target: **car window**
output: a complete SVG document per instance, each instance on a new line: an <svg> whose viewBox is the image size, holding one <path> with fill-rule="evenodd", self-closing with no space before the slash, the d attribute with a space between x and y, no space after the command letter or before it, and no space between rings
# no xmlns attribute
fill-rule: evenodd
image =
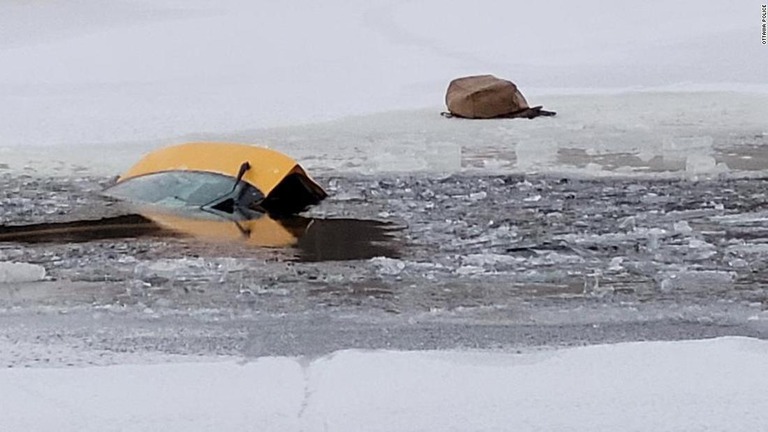
<svg viewBox="0 0 768 432"><path fill-rule="evenodd" d="M236 180L232 177L206 172L178 171L171 171L146 175L128 179L108 189L105 193L116 198L137 202L160 205L170 207L199 207L210 203L227 195L232 191ZM264 196L249 184L245 184L247 195L252 202L254 195Z"/></svg>

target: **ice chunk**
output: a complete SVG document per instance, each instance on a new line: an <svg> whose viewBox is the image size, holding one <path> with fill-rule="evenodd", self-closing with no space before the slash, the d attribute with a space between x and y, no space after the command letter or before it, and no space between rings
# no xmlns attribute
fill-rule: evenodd
<svg viewBox="0 0 768 432"><path fill-rule="evenodd" d="M619 228L626 231L634 231L636 228L636 217L634 216L628 216L626 217L621 219L619 223Z"/></svg>
<svg viewBox="0 0 768 432"><path fill-rule="evenodd" d="M623 264L624 258L625 257L615 257L610 260L610 262L608 268L609 271L622 271L623 269L622 262Z"/></svg>
<svg viewBox="0 0 768 432"><path fill-rule="evenodd" d="M652 251L658 249L659 245L659 238L665 235L667 233L660 229L656 228L652 228L647 231L647 245L648 249Z"/></svg>
<svg viewBox="0 0 768 432"><path fill-rule="evenodd" d="M613 287L600 284L601 272L595 272L593 273L584 275L584 281L583 294L593 297L601 298L608 294L614 293Z"/></svg>
<svg viewBox="0 0 768 432"><path fill-rule="evenodd" d="M693 271L688 270L676 272L668 273L663 279L660 284L660 289L662 292L683 291L695 291L699 292L710 291L720 291L729 288L733 283L737 273L724 271Z"/></svg>
<svg viewBox="0 0 768 432"><path fill-rule="evenodd" d="M482 191L478 192L469 194L469 200L472 201L478 201L486 198L487 197L487 193L485 191Z"/></svg>
<svg viewBox="0 0 768 432"><path fill-rule="evenodd" d="M727 264L731 267L736 268L745 268L749 266L749 262L745 260L740 258L735 258L728 260Z"/></svg>
<svg viewBox="0 0 768 432"><path fill-rule="evenodd" d="M755 315L753 315L749 317L748 318L749 321L761 321L768 322L768 310L759 313Z"/></svg>
<svg viewBox="0 0 768 432"><path fill-rule="evenodd" d="M693 231L687 221L681 220L682 221L678 221L673 224L673 228L674 232L681 234L688 234L692 232Z"/></svg>
<svg viewBox="0 0 768 432"><path fill-rule="evenodd" d="M716 246L706 241L694 238L689 238L688 243L689 248L694 249L704 249L711 250L716 249Z"/></svg>
<svg viewBox="0 0 768 432"><path fill-rule="evenodd" d="M523 171L531 171L554 164L557 160L558 152L558 147L554 141L546 138L542 139L524 139L517 143L515 150L516 156L517 168Z"/></svg>
<svg viewBox="0 0 768 432"><path fill-rule="evenodd" d="M768 244L760 243L755 244L739 244L727 247L726 252L730 254L745 255L756 255L761 256L768 255Z"/></svg>
<svg viewBox="0 0 768 432"><path fill-rule="evenodd" d="M465 276L483 273L484 269L481 267L472 265L463 265L455 270L456 275Z"/></svg>
<svg viewBox="0 0 768 432"><path fill-rule="evenodd" d="M663 138L662 143L663 155L666 160L686 160L687 166L687 159L691 157L708 156L712 154L714 141L712 136L668 136Z"/></svg>
<svg viewBox="0 0 768 432"><path fill-rule="evenodd" d="M747 212L743 213L719 216L713 216L711 219L716 222L723 224L756 224L768 222L768 211L758 211L756 212Z"/></svg>
<svg viewBox="0 0 768 432"><path fill-rule="evenodd" d="M376 266L378 274L389 275L399 275L405 268L405 263L401 260L383 257L375 257L369 261Z"/></svg>
<svg viewBox="0 0 768 432"><path fill-rule="evenodd" d="M0 262L0 283L11 283L32 282L41 280L45 278L46 274L45 268L39 265L26 263L8 262Z"/></svg>
<svg viewBox="0 0 768 432"><path fill-rule="evenodd" d="M213 261L208 262L201 258L183 258L179 259L163 259L152 261L147 261L141 262L134 267L134 274L137 279L147 282L152 283L162 280L211 280L216 277L219 277L226 272Z"/></svg>
<svg viewBox="0 0 768 432"><path fill-rule="evenodd" d="M715 171L717 167L716 161L714 157L707 155L703 155L695 154L689 156L686 158L685 167L686 172L695 174L700 173L707 173Z"/></svg>
<svg viewBox="0 0 768 432"><path fill-rule="evenodd" d="M494 266L499 264L504 265L511 265L526 261L525 260L515 256L488 253L484 254L471 254L462 258L462 264L466 266L477 267L485 267Z"/></svg>

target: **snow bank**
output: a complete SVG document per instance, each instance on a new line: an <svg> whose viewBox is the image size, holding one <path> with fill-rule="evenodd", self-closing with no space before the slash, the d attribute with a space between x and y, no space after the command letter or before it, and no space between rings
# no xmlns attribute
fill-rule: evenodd
<svg viewBox="0 0 768 432"><path fill-rule="evenodd" d="M0 371L0 405L4 406L0 426L4 430L47 431L161 430L172 431L264 430L347 431L465 431L469 430L578 431L654 430L747 431L760 430L768 421L768 376L764 372L768 356L768 342L744 338L724 338L704 341L631 343L516 354L495 352L376 352L342 351L319 359L263 358L246 363L218 362L52 369L8 369Z"/></svg>

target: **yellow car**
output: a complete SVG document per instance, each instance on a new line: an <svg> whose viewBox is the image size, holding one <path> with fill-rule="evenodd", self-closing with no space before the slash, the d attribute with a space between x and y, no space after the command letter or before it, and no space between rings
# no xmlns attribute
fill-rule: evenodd
<svg viewBox="0 0 768 432"><path fill-rule="evenodd" d="M242 144L226 143L196 142L167 147L150 153L119 177L117 183L104 192L109 196L136 203L172 209L198 209L216 214L232 216L236 219L251 219L253 212L277 215L288 215L300 212L324 199L328 195L303 169L297 162L282 153L266 148Z"/></svg>

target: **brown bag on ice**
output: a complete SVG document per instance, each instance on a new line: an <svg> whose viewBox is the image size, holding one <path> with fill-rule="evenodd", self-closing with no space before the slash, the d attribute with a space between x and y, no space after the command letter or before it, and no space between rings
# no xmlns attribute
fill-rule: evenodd
<svg viewBox="0 0 768 432"><path fill-rule="evenodd" d="M539 116L550 116L556 113L543 110L541 106L531 108L522 94L517 88L515 84L510 81L497 78L491 75L481 75L458 78L451 81L446 94L446 104L451 116L475 119L506 118L533 118Z"/></svg>

